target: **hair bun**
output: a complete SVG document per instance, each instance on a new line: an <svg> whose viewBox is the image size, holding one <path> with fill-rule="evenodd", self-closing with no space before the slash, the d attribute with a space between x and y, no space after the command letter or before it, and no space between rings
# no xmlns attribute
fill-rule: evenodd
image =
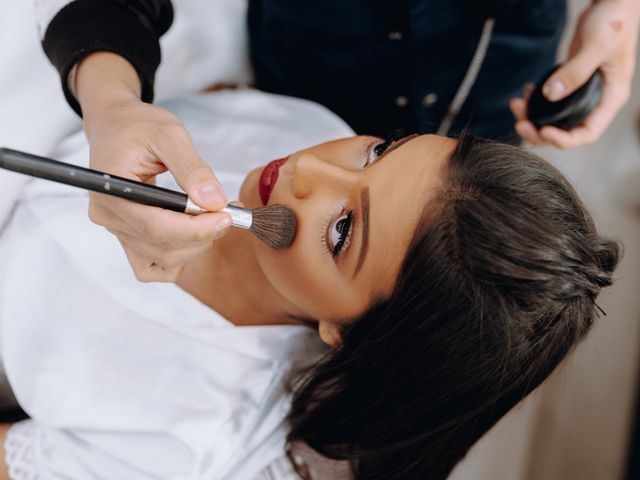
<svg viewBox="0 0 640 480"><path fill-rule="evenodd" d="M600 288L608 286L612 284L612 272L614 271L620 260L622 247L618 242L606 239L600 239L597 243L594 249L594 255L597 265L596 265L599 271L595 278L595 282Z"/></svg>

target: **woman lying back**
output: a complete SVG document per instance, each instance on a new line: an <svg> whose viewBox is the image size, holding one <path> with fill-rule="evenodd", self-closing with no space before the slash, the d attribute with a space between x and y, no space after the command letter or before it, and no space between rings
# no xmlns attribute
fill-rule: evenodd
<svg viewBox="0 0 640 480"><path fill-rule="evenodd" d="M175 283L202 303L195 305L182 298L173 314L176 293L153 284L140 285L124 278L109 281L119 259L97 240L83 253L82 235L92 235L82 217L68 211L79 202L65 195L60 215L46 214L52 203L35 196L17 210L2 268L12 278L0 290L5 365L19 402L42 428L39 462L71 479L91 464L92 471L124 475L128 478L250 478L248 467L285 453L285 439L276 432L286 426L286 448L300 477L335 478L336 464L357 480L445 479L471 446L512 407L538 386L587 333L595 320L596 296L608 284L618 260L618 245L599 236L585 208L561 173L540 158L519 148L462 135L459 140L425 134L392 141L361 135L311 147L248 173L240 190L240 200L250 209L266 204L285 204L295 211L299 226L292 246L274 251L244 231L231 231L188 263ZM275 325L305 330L310 325L331 348L314 367L305 367L291 335ZM37 255L42 277L57 279L53 285L31 275L29 291L15 284L27 261ZM202 313L203 304L238 328L213 328L214 322ZM68 327L63 323L77 313L81 294L92 304L88 314ZM280 375L283 363L273 356L289 356L298 375ZM160 245L140 253L166 258L171 245ZM72 264L91 280L63 273ZM133 236L124 240L133 251L142 241ZM97 287L111 288L111 295L97 297ZM47 247L47 236L59 237L55 249ZM66 379L60 389L52 379L54 374ZM26 218L29 207L40 220ZM61 256L48 272L43 266ZM46 460L59 447L64 453ZM38 221L48 234L37 233Z"/></svg>

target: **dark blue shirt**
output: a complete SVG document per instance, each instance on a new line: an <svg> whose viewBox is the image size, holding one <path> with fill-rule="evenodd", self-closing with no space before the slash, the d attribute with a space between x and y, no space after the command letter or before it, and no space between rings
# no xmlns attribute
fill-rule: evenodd
<svg viewBox="0 0 640 480"><path fill-rule="evenodd" d="M486 57L451 129L453 134L466 126L481 136L504 139L513 135L513 118L508 108L509 99L520 94L524 83L537 81L554 63L555 51L565 23L565 0L249 0L249 32L256 87L262 90L310 99L322 103L347 121L357 132L384 135L399 129L405 132L436 132L447 112L448 108L464 77L478 44L484 23L491 17L495 22ZM90 51L105 50L121 54L135 66L142 81L142 96L145 101L152 101L154 75L160 60L159 39L172 24L173 12L170 0L75 0L59 11L47 28L43 42L45 51L60 73L63 88L72 107L80 114L80 107L69 91L66 79L71 68Z"/></svg>
<svg viewBox="0 0 640 480"><path fill-rule="evenodd" d="M251 0L249 4L250 45L257 87L263 90L306 98L322 103L347 121L357 132L385 135L399 128L407 132L436 132L466 72L479 40L484 23L489 18L495 18L495 25L487 53L477 78L453 125L452 132L468 127L477 134L492 138L513 136L514 119L508 108L509 98L521 95L523 83L536 81L554 64L556 48L565 24L565 0L321 0Z"/></svg>

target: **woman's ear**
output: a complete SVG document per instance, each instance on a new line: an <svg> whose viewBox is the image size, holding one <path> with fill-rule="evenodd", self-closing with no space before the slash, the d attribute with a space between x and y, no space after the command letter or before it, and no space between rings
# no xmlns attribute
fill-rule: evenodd
<svg viewBox="0 0 640 480"><path fill-rule="evenodd" d="M342 342L342 335L340 329L338 325L334 323L326 321L320 321L318 325L318 329L319 335L322 341L332 347L336 348L340 346Z"/></svg>

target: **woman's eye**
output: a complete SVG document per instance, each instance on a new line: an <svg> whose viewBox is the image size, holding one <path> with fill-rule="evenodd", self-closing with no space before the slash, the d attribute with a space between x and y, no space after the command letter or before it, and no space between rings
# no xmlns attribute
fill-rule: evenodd
<svg viewBox="0 0 640 480"><path fill-rule="evenodd" d="M379 139L371 144L368 150L367 159L365 164L363 168L368 166L375 162L390 146L394 141L391 139L380 141Z"/></svg>
<svg viewBox="0 0 640 480"><path fill-rule="evenodd" d="M337 257L341 252L346 250L350 242L353 222L353 212L350 211L343 214L334 220L330 225L327 233L328 237L327 242L330 251L334 257Z"/></svg>

